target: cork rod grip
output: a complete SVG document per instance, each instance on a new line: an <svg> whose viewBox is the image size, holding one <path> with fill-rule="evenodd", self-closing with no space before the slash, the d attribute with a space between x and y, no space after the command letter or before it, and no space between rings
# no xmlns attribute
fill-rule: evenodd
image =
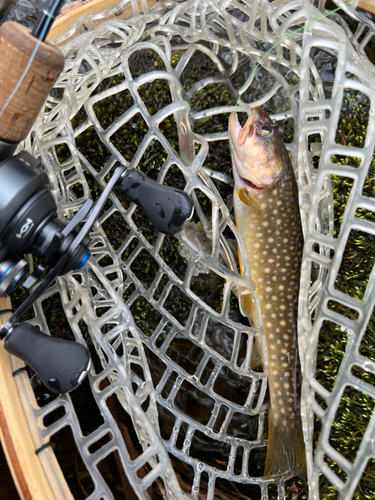
<svg viewBox="0 0 375 500"><path fill-rule="evenodd" d="M54 84L64 67L64 58L59 49L45 42L41 42L34 59L25 77L20 86L2 114L3 107L19 81L29 61L31 55L38 41L31 34L30 30L16 22L7 22L0 26L0 138L12 142L18 142L24 140L29 132L39 112Z"/></svg>

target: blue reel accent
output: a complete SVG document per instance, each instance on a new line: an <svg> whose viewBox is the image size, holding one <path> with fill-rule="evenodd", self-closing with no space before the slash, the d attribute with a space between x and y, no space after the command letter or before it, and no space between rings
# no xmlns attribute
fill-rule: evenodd
<svg viewBox="0 0 375 500"><path fill-rule="evenodd" d="M78 270L82 268L85 264L89 258L90 256L90 252L88 252L83 258L78 268L76 269Z"/></svg>
<svg viewBox="0 0 375 500"><path fill-rule="evenodd" d="M15 283L13 285L9 291L10 294L15 288L16 288L19 283L24 277L28 270L25 270Z"/></svg>
<svg viewBox="0 0 375 500"><path fill-rule="evenodd" d="M5 271L0 278L0 283L3 279L12 268L17 262L17 260L16 260L14 261L10 264L10 265Z"/></svg>

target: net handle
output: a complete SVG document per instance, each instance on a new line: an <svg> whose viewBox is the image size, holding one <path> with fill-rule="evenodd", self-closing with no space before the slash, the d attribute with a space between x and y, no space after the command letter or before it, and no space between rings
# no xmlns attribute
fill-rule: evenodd
<svg viewBox="0 0 375 500"><path fill-rule="evenodd" d="M359 2L358 8L360 8L369 12L373 14L375 14L375 1L373 0L363 0Z"/></svg>

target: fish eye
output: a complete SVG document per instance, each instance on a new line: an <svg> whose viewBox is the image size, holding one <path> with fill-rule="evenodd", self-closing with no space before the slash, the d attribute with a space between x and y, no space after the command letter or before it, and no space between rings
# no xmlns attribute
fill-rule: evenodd
<svg viewBox="0 0 375 500"><path fill-rule="evenodd" d="M261 136L265 137L269 137L272 136L273 132L273 129L271 127L264 125L259 128L259 132Z"/></svg>

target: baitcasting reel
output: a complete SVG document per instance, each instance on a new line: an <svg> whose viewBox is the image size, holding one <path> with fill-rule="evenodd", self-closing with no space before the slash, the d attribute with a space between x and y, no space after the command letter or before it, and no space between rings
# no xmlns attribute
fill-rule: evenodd
<svg viewBox="0 0 375 500"><path fill-rule="evenodd" d="M41 167L41 163L26 151L0 161L0 297L5 297L21 285L28 290L39 285L0 330L0 339L5 339L4 348L10 353L21 358L35 371L50 390L56 392L69 392L80 384L88 371L90 363L89 351L81 344L48 336L41 332L35 327L27 323L16 324L27 310L41 295L57 276L82 268L90 256L88 248L90 241L88 234L112 190L116 185L119 193L139 206L158 230L166 234L174 234L180 231L191 218L193 211L192 201L186 193L157 183L137 169L126 169L122 166L117 168L97 202L87 201L73 219L67 225L57 218L57 207L51 194L48 177ZM23 254L31 254L40 258L40 263L34 272L27 277L29 269ZM80 231L76 227L87 219ZM2 150L0 140L0 159Z"/></svg>
<svg viewBox="0 0 375 500"><path fill-rule="evenodd" d="M49 180L39 161L27 152L23 151L15 156L0 161L0 297L6 297L23 283L23 288L28 290L39 282L48 268L54 268L65 253L69 253L69 258L58 274L63 275L70 271L81 269L90 256L88 246L90 241L87 234L73 252L70 245L79 232L74 228L78 224L76 216L68 226L58 219L56 204L51 194ZM182 229L192 214L191 200L186 193L154 182L137 169L129 169L122 173L117 188L120 195L136 203L145 213L157 229L164 234L174 234ZM32 254L40 259L40 263L32 275L25 281L29 268L27 262L21 257L25 254Z"/></svg>

